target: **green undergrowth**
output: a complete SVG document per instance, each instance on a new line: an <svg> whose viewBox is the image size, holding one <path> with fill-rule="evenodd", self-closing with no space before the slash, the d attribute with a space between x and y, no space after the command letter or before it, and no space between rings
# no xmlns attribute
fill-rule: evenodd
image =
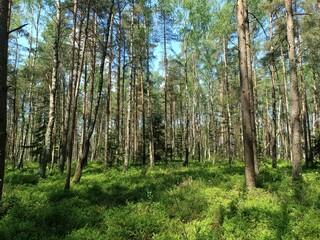
<svg viewBox="0 0 320 240"><path fill-rule="evenodd" d="M259 239L320 239L320 175L317 169L305 169L302 182L292 182L290 175L291 169L285 162L276 169L272 169L268 164L262 166L258 182L258 190L246 191L244 179L244 167L239 163L230 168L227 166L195 163L191 163L187 169L180 163L171 163L169 167L157 166L152 170L144 169L140 166L132 166L126 174L115 168L103 173L101 165L92 162L84 171L81 182L68 191L63 191L65 176L56 174L49 175L44 179L37 178L37 166L29 166L22 170L7 170L3 200L0 204L0 240L19 239L66 239L70 240L127 239L133 240L164 239Z"/></svg>

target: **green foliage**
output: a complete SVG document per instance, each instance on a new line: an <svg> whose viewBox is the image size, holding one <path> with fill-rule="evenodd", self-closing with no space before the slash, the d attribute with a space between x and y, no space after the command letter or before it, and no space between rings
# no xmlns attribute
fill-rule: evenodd
<svg viewBox="0 0 320 240"><path fill-rule="evenodd" d="M35 185L37 184L39 180L39 176L32 173L23 171L19 172L15 172L11 171L13 172L8 172L6 175L6 181L11 185L21 185L28 184Z"/></svg>
<svg viewBox="0 0 320 240"><path fill-rule="evenodd" d="M63 191L64 175L51 175L44 179L37 178L37 165L27 166L23 171L13 170L7 172L4 197L0 205L0 233L1 239L112 239L223 239L319 239L320 228L319 223L320 195L319 176L318 169L305 169L303 182L292 182L288 163L279 163L279 169L273 169L267 164L262 166L259 178L259 190L246 191L244 179L244 169L242 163L235 163L232 168L219 164L215 165L191 162L190 168L181 167L181 162L173 163L168 167L157 166L152 170L144 170L139 167L132 167L125 175L121 170L110 169L105 174L99 164L91 164L85 169L81 183L75 186L68 192Z"/></svg>

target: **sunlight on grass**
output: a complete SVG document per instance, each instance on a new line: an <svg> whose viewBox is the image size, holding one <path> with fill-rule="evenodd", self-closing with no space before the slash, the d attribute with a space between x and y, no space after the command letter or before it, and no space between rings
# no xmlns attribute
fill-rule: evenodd
<svg viewBox="0 0 320 240"><path fill-rule="evenodd" d="M307 170L304 175L304 182L292 183L290 176L290 169L284 164L275 170L266 165L262 167L258 184L260 188L253 191L246 191L244 179L243 166L239 164L231 167L195 163L188 168L173 163L170 167L157 166L154 170L143 169L139 166L132 167L127 174L114 168L104 173L98 164L91 164L86 169L80 184L75 185L69 192L63 191L64 176L53 174L42 180L37 177L36 166L30 166L24 171L9 171L6 177L4 200L0 206L0 233L1 239L134 239L209 239L299 239L303 236L307 239L320 239L320 177L317 170Z"/></svg>

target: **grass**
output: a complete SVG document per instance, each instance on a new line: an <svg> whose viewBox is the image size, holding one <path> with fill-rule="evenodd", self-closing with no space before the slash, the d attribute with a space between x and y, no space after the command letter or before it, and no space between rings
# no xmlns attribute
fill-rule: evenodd
<svg viewBox="0 0 320 240"><path fill-rule="evenodd" d="M280 164L279 169L273 169L267 164L262 166L258 182L259 188L253 191L245 191L244 168L240 163L230 168L223 165L216 165L193 163L187 168L181 166L181 163L173 163L167 168L157 165L153 171L146 171L139 166L132 166L127 174L117 169L111 169L104 174L100 165L92 163L84 171L81 183L76 185L68 192L63 191L64 177L57 174L48 176L45 180L38 178L36 166L29 166L21 171L8 170L6 174L5 190L2 203L0 203L0 240L19 239L69 239L92 240L103 239L159 239L202 239L320 239L320 175L316 169L304 170L304 180L300 182L292 182L290 176L291 170L286 163Z"/></svg>

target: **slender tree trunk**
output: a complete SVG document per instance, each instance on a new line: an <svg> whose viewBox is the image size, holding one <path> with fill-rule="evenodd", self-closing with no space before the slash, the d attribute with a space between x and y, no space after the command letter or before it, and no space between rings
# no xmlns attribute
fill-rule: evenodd
<svg viewBox="0 0 320 240"><path fill-rule="evenodd" d="M197 122L196 124L197 138L197 143L198 157L198 161L201 162L201 155L202 151L201 150L201 128L200 124L201 118L201 114L199 111L196 115L197 119L196 118Z"/></svg>
<svg viewBox="0 0 320 240"><path fill-rule="evenodd" d="M149 43L150 39L149 32L149 21L145 21L144 26L144 31L146 38L145 46L146 52L146 60L147 58L146 65L146 71L147 91L148 110L149 124L149 129L148 127L149 135L149 160L150 168L153 168L155 165L154 141L153 117L152 98L152 85L150 75L150 60L149 62L150 56L150 48ZM147 24L146 22L148 22L148 26Z"/></svg>
<svg viewBox="0 0 320 240"><path fill-rule="evenodd" d="M274 56L273 35L273 16L271 12L269 19L270 23L270 40L271 44L270 53L270 71L271 75L272 91L272 135L271 139L272 159L272 167L275 168L277 167L277 138L276 134L277 130L277 124L276 103L276 99L275 78L275 63Z"/></svg>
<svg viewBox="0 0 320 240"><path fill-rule="evenodd" d="M119 8L118 18L119 24L118 22L117 41L118 48L117 55L117 82L117 95L116 100L117 104L116 115L116 146L117 144L116 153L116 161L119 156L120 148L120 138L121 134L120 127L120 122L121 102L121 91L121 52L122 32L122 14L120 0L118 0L118 10Z"/></svg>
<svg viewBox="0 0 320 240"><path fill-rule="evenodd" d="M143 53L141 45L140 47L140 70L141 68L140 76L140 80L141 98L141 104L142 110L141 108L142 114L142 162L144 166L146 163L146 135L145 116L145 105L144 86L144 78L143 71L144 73L143 62Z"/></svg>
<svg viewBox="0 0 320 240"><path fill-rule="evenodd" d="M155 164L154 147L154 138L153 119L153 115L152 110L153 112L152 103L152 86L150 76L149 61L147 61L147 72L148 90L148 97L149 123L149 136L150 134L149 141L149 147L150 163L150 167L153 168ZM147 50L148 60L149 58L149 48L148 46Z"/></svg>
<svg viewBox="0 0 320 240"><path fill-rule="evenodd" d="M131 15L130 34L131 38L130 39L129 60L130 64L131 64L130 69L130 79L128 92L127 97L127 117L126 126L125 149L124 170L124 172L127 172L129 166L130 152L130 147L131 127L131 106L133 86L134 71L133 56L133 42L134 34L133 30L134 24L134 1L132 0L131 3Z"/></svg>
<svg viewBox="0 0 320 240"><path fill-rule="evenodd" d="M112 81L111 83L112 77L112 72L113 52L113 42L112 44L113 38L113 31L112 22L110 22L111 26L110 27L111 30L109 34L110 36L110 41L109 54L110 58L109 65L109 69L107 85L107 96L106 117L105 134L104 163L104 170L107 170L109 163L109 154L110 154L108 150L109 148L108 142L109 140L109 125L110 121L111 103L111 93Z"/></svg>
<svg viewBox="0 0 320 240"><path fill-rule="evenodd" d="M123 156L123 160L125 160L125 151L126 131L125 120L126 122L125 115L125 103L128 98L129 97L125 95L125 89L126 69L126 43L125 38L122 38L123 42L122 61L122 80L121 93L123 101L121 101L121 107L120 105L121 113L121 122L120 133L122 137L121 139L120 146L121 152Z"/></svg>
<svg viewBox="0 0 320 240"><path fill-rule="evenodd" d="M136 162L137 160L137 152L138 124L138 97L137 99L138 93L138 77L136 63L137 62L133 63L134 67L133 68L134 70L133 85L132 91L133 95L132 100L133 100L132 109L132 133L131 137L132 137L133 154L132 155L133 162ZM133 55L135 59L135 49Z"/></svg>
<svg viewBox="0 0 320 240"><path fill-rule="evenodd" d="M167 49L167 36L166 31L167 33L166 26L166 15L165 13L161 13L163 14L163 41L164 47L163 45L164 51L164 71L165 69L164 75L165 79L164 94L164 112L165 136L164 140L165 144L165 163L167 166L168 162L168 143L167 145L168 137L168 120L167 112L168 92L168 68Z"/></svg>
<svg viewBox="0 0 320 240"><path fill-rule="evenodd" d="M282 65L283 84L283 88L285 100L285 117L286 121L287 137L287 145L286 143L287 148L286 153L287 151L287 157L289 157L291 161L292 160L292 156L291 139L291 126L289 116L289 109L288 90L287 83L285 58L283 53L282 44L280 44L281 61Z"/></svg>
<svg viewBox="0 0 320 240"><path fill-rule="evenodd" d="M257 153L256 129L255 122L255 102L253 90L252 71L251 49L250 31L249 20L249 14L247 2L246 0L243 1L244 11L244 17L245 21L244 22L245 26L244 31L245 29L246 52L247 56L247 66L249 93L250 112L251 124L252 140L253 160L255 175L256 179L258 177L259 173L259 169Z"/></svg>
<svg viewBox="0 0 320 240"><path fill-rule="evenodd" d="M313 79L313 94L314 112L313 130L313 136L315 136L315 130L319 128L319 109L318 96L317 87L316 72L315 74L316 70L315 68L312 69ZM320 0L319 1L320 3Z"/></svg>
<svg viewBox="0 0 320 240"><path fill-rule="evenodd" d="M245 31L247 18L246 18L244 13L248 10L244 7L246 6L245 0L237 0L237 10L238 30L239 52L240 74L241 103L242 121L243 133L244 155L245 167L246 183L248 190L256 187L255 178L254 157L253 142L253 135L252 126L251 109L250 84L248 74L247 45L246 35Z"/></svg>
<svg viewBox="0 0 320 240"><path fill-rule="evenodd" d="M69 153L69 151L73 151L67 147L68 143L68 142L74 140L69 139L69 134L71 123L71 116L73 97L73 89L74 76L75 54L76 31L77 25L77 15L78 9L77 4L78 4L77 0L74 0L73 5L74 5L73 10L73 21L71 41L70 62L69 79L68 86L67 109L65 117L67 117L66 118L64 122L65 124L63 129L62 150L62 157L60 167L61 168L64 164L66 161L66 172L67 170L66 179L65 190L68 190L70 188L71 166L71 159L67 160Z"/></svg>
<svg viewBox="0 0 320 240"><path fill-rule="evenodd" d="M175 121L176 111L176 101L171 97L170 115L171 134L171 156L170 160L172 161L173 160L173 156L176 155L175 151L176 145L175 147L176 135L176 125Z"/></svg>
<svg viewBox="0 0 320 240"><path fill-rule="evenodd" d="M59 131L60 137L59 153L58 164L58 170L59 174L63 174L65 165L65 158L64 158L66 150L65 145L66 147L66 135L65 133L67 117L66 117L68 113L67 114L65 110L67 109L66 104L66 93L65 95L66 87L66 81L63 79L62 78L61 85L61 93L60 108L61 122L62 126L60 126L60 133Z"/></svg>
<svg viewBox="0 0 320 240"><path fill-rule="evenodd" d="M185 38L184 43L184 54L185 58L184 69L185 87L185 130L185 134L184 138L185 140L184 146L185 144L185 159L183 163L184 166L188 166L189 162L189 102L188 77L188 62L187 43Z"/></svg>
<svg viewBox="0 0 320 240"><path fill-rule="evenodd" d="M90 116L89 122L90 121L85 139L83 143L82 149L77 165L75 173L73 177L72 182L74 184L79 182L81 178L83 169L87 164L89 154L90 146L90 141L96 124L101 98L104 79L104 71L105 61L107 54L107 50L109 46L109 36L111 33L110 29L112 29L113 17L114 0L111 3L109 16L107 22L106 32L105 43L103 47L103 53L101 59L100 72L100 76L97 94L97 101L94 108L92 115L92 121ZM87 21L89 22L90 10L90 0L89 0L89 4L87 17ZM86 30L88 26L87 24ZM87 36L87 32L85 35Z"/></svg>
<svg viewBox="0 0 320 240"><path fill-rule="evenodd" d="M301 49L300 36L298 36L297 39L297 50L299 65L299 70L301 85L301 111L302 131L304 142L305 163L307 167L312 166L313 159L311 157L311 151L308 151L311 149L311 145L309 141L309 130L308 132L309 118L307 108L307 100L305 82L303 70L302 56Z"/></svg>
<svg viewBox="0 0 320 240"><path fill-rule="evenodd" d="M4 180L6 151L6 144L7 134L6 130L7 118L7 72L8 50L8 31L7 31L9 19L8 14L9 0L1 0L0 3L0 201L1 201L3 190Z"/></svg>
<svg viewBox="0 0 320 240"><path fill-rule="evenodd" d="M19 150L17 141L18 135L18 119L19 113L18 109L17 88L17 81L18 75L17 77L18 72L17 68L18 58L18 50L19 52L18 40L16 40L15 59L13 73L13 81L12 85L13 91L13 95L12 112L13 110L12 119L12 126L11 153L10 153L13 165L13 168L15 168L18 155L19 155Z"/></svg>
<svg viewBox="0 0 320 240"><path fill-rule="evenodd" d="M26 94L25 92L22 96L21 103L21 125L20 136L19 145L22 146L24 146L24 143L25 137L24 137L26 125L25 110L25 104ZM25 148L22 147L20 155L18 155L19 160L17 168L20 169L24 168L23 167L23 159Z"/></svg>
<svg viewBox="0 0 320 240"><path fill-rule="evenodd" d="M229 88L229 72L228 67L227 48L227 39L224 35L223 39L223 43L224 61L224 69L225 77L224 82L225 80L226 102L226 111L227 111L226 115L227 129L227 149L228 161L230 168L232 163L231 143L231 123L230 104L230 98L229 93L230 95Z"/></svg>
<svg viewBox="0 0 320 240"><path fill-rule="evenodd" d="M288 49L290 72L290 82L291 90L290 88L291 100L291 113L292 135L292 177L295 181L302 178L301 160L301 133L300 128L301 124L300 115L300 101L298 81L297 77L296 60L295 42L294 25L293 15L292 8L292 0L285 0L286 13L287 33Z"/></svg>
<svg viewBox="0 0 320 240"><path fill-rule="evenodd" d="M193 71L193 75L194 75L192 79L193 81L193 86L192 91L193 89L192 100L192 117L191 127L192 131L190 135L192 141L189 142L192 142L192 159L195 159L196 143L196 109L196 86L197 88L196 81L196 68L195 64L196 62L195 58L195 54L196 53L192 54L192 59L193 65L192 63ZM222 133L222 137L224 134L225 133ZM223 93L223 90L222 91Z"/></svg>
<svg viewBox="0 0 320 240"><path fill-rule="evenodd" d="M68 190L70 188L71 170L71 166L73 154L74 141L75 137L76 127L76 119L78 104L78 98L79 94L80 82L84 64L88 35L88 27L90 19L90 13L91 9L90 8L91 0L88 0L88 5L87 10L85 30L84 37L83 45L81 55L79 50L79 55L80 59L78 59L77 70L75 77L74 89L73 100L71 103L72 107L70 123L71 125L69 129L68 135L67 150L68 148L67 165L67 170L66 177L65 190ZM84 147L86 148L83 148L85 152L82 154L87 157L86 158L88 157L88 153L89 147ZM75 0L74 4L77 5L77 0ZM79 32L79 39L81 35L81 32ZM77 169L76 171L75 175L77 173ZM81 30L81 25L80 28ZM79 42L80 44L80 39Z"/></svg>
<svg viewBox="0 0 320 240"><path fill-rule="evenodd" d="M263 133L264 147L265 155L269 157L271 156L271 150L270 146L271 138L270 128L269 113L269 97L268 90L266 90L265 93L265 105L263 131L264 135Z"/></svg>
<svg viewBox="0 0 320 240"><path fill-rule="evenodd" d="M45 135L45 150L44 157L40 160L39 173L40 177L44 178L46 175L46 169L47 163L51 161L52 157L53 149L53 129L55 120L56 110L56 94L58 78L59 64L60 64L59 59L60 34L61 30L60 31L61 25L61 11L60 0L56 0L56 16L55 23L56 21L56 26L55 32L56 30L54 45L54 63L51 81L51 84L49 84L50 95L49 98L49 119Z"/></svg>

